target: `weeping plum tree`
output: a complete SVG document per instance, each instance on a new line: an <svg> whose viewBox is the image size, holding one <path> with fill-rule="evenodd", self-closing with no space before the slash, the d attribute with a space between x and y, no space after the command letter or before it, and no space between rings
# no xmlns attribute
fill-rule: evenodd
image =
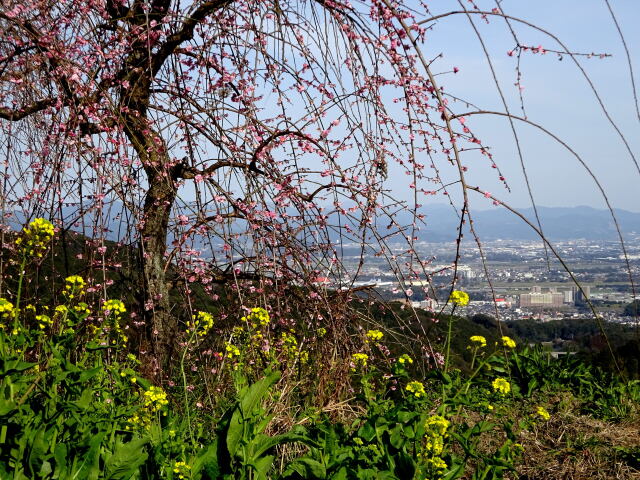
<svg viewBox="0 0 640 480"><path fill-rule="evenodd" d="M428 262L419 260L413 248L421 203L437 190L447 190L440 173L444 169L455 171L462 194L461 224L469 215L464 165L461 149L481 150L490 167L497 168L486 148L451 108L432 71L426 31L433 21L425 4L384 0L345 2L341 0L222 0L182 2L174 0L5 0L0 15L0 110L4 180L1 193L3 213L21 211L27 217L45 213L64 229L91 224L97 266L109 266L101 239L117 217L127 227L112 234L123 244L129 240L139 245L142 276L141 291L145 314L159 352L167 352L177 329L177 319L172 310L168 271L178 272L187 303L192 283L199 282L215 300L215 284L227 284L242 302L247 294L259 295L270 308L291 311L301 301L310 314L330 322L339 318L359 271L345 271L339 242L354 242L362 256L367 251L387 258L407 290L413 279L428 277ZM414 192L412 203L395 200L383 185L388 173L407 175L406 186ZM486 12L461 8L447 15L492 15L516 22L498 9ZM340 288L330 294L318 287L319 277L331 276ZM310 293L298 297L278 295L291 285L305 285ZM407 244L401 252L386 248L393 234ZM400 211L413 212L407 223L395 219ZM518 55L528 49L518 45Z"/></svg>

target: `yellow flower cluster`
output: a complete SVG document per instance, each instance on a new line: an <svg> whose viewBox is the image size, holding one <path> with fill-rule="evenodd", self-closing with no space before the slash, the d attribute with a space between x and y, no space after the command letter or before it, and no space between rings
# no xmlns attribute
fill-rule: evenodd
<svg viewBox="0 0 640 480"><path fill-rule="evenodd" d="M536 414L545 421L549 420L551 416L549 412L543 407L539 405L536 409Z"/></svg>
<svg viewBox="0 0 640 480"><path fill-rule="evenodd" d="M111 335L111 344L115 346L120 339L125 345L128 341L128 337L124 332L120 325L121 315L127 311L123 302L119 300L112 299L105 301L102 307L103 310L110 320L110 326L106 331Z"/></svg>
<svg viewBox="0 0 640 480"><path fill-rule="evenodd" d="M11 315L13 313L14 309L14 305L9 301L3 298L0 298L0 317L7 317Z"/></svg>
<svg viewBox="0 0 640 480"><path fill-rule="evenodd" d="M352 362L353 364L352 371L354 371L359 367L365 368L367 365L369 357L367 354L361 353L354 353L356 354L352 354Z"/></svg>
<svg viewBox="0 0 640 480"><path fill-rule="evenodd" d="M91 312L88 306L85 302L79 302L78 304L72 307L75 312L80 315L87 315Z"/></svg>
<svg viewBox="0 0 640 480"><path fill-rule="evenodd" d="M290 333L286 332L282 332L281 336L282 346L282 350L288 357L292 359L299 358L301 363L304 364L308 361L308 353L301 350L300 352L298 342L294 334L293 328Z"/></svg>
<svg viewBox="0 0 640 480"><path fill-rule="evenodd" d="M444 449L444 439L447 435L447 431L450 425L449 421L443 417L438 415L433 416L428 418L425 423L425 437L426 441L425 450L432 455L441 455Z"/></svg>
<svg viewBox="0 0 640 480"><path fill-rule="evenodd" d="M402 365L409 364L413 364L413 359L407 354L402 354L397 360L398 363Z"/></svg>
<svg viewBox="0 0 640 480"><path fill-rule="evenodd" d="M372 340L377 342L381 340L382 339L384 335L381 331L377 330L370 330L366 332L367 341Z"/></svg>
<svg viewBox="0 0 640 480"><path fill-rule="evenodd" d="M486 347L487 341L486 343L486 338L483 336L477 335L475 335L470 337L470 341L474 344L475 347L479 347L481 348Z"/></svg>
<svg viewBox="0 0 640 480"><path fill-rule="evenodd" d="M139 429L148 429L150 426L151 418L148 412L144 411L139 413L135 413L132 417L128 419L128 423L125 428L126 430Z"/></svg>
<svg viewBox="0 0 640 480"><path fill-rule="evenodd" d="M457 290L455 290L450 294L449 301L450 302L454 304L454 305L461 306L466 306L469 302L469 295L465 292Z"/></svg>
<svg viewBox="0 0 640 480"><path fill-rule="evenodd" d="M192 319L189 323L188 321L187 324L188 331L195 332L199 336L205 336L210 330L213 326L214 321L212 315L207 312L199 311L194 315L192 315Z"/></svg>
<svg viewBox="0 0 640 480"><path fill-rule="evenodd" d="M240 356L241 353L238 347L226 341L225 346L225 356L228 358L232 358Z"/></svg>
<svg viewBox="0 0 640 480"><path fill-rule="evenodd" d="M112 314L116 316L120 316L122 314L126 312L126 308L123 302L119 300L112 299L105 301L102 307L103 311L108 315Z"/></svg>
<svg viewBox="0 0 640 480"><path fill-rule="evenodd" d="M424 386L421 382L417 381L410 381L405 388L405 390L409 392L415 396L417 398L419 398L425 396L425 388Z"/></svg>
<svg viewBox="0 0 640 480"><path fill-rule="evenodd" d="M511 391L511 387L508 381L503 378L496 378L492 383L493 390L501 395L506 395Z"/></svg>
<svg viewBox="0 0 640 480"><path fill-rule="evenodd" d="M514 340L507 336L502 336L501 339L504 347L512 349L516 347L516 344Z"/></svg>
<svg viewBox="0 0 640 480"><path fill-rule="evenodd" d="M447 436L447 431L450 426L450 422L445 418L439 415L435 415L428 418L425 422L425 438L424 453L421 455L426 457L426 464L436 471L431 473L440 473L448 467L444 461L441 456L444 450L444 441Z"/></svg>
<svg viewBox="0 0 640 480"><path fill-rule="evenodd" d="M190 478L191 472L191 467L183 461L179 461L174 463L173 472L177 478L181 480Z"/></svg>
<svg viewBox="0 0 640 480"><path fill-rule="evenodd" d="M79 296L85 293L84 287L85 289L86 284L85 280L81 276L73 275L66 278L65 281L64 295L70 299L74 299L75 296Z"/></svg>
<svg viewBox="0 0 640 480"><path fill-rule="evenodd" d="M168 401L166 392L162 388L154 386L151 386L148 390L144 392L144 407L152 412L157 412L163 408L164 406L168 405Z"/></svg>
<svg viewBox="0 0 640 480"><path fill-rule="evenodd" d="M39 329L43 330L53 324L53 323L52 319L47 315L43 314L41 315L37 315L36 314L35 319L38 323Z"/></svg>
<svg viewBox="0 0 640 480"><path fill-rule="evenodd" d="M16 245L21 248L23 255L42 257L48 246L48 244L54 236L55 230L51 222L43 218L36 218L28 226L23 228L23 236L16 240Z"/></svg>
<svg viewBox="0 0 640 480"><path fill-rule="evenodd" d="M270 319L269 315L266 309L259 307L251 308L251 312L246 316L244 316L240 319L245 322L250 323L253 328L256 328L258 325L263 326L269 325Z"/></svg>
<svg viewBox="0 0 640 480"><path fill-rule="evenodd" d="M143 406L127 421L126 430L132 430L133 428L147 430L150 428L152 420L168 403L167 396L163 389L159 387L152 386L143 393ZM138 381L135 376L132 376L128 379L134 384ZM128 371L123 371L119 374L123 377L127 377ZM166 410L161 414L166 415Z"/></svg>

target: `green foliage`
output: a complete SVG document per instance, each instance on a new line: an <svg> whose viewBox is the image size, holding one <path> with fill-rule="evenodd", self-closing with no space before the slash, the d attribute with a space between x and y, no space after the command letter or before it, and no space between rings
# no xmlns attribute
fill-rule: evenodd
<svg viewBox="0 0 640 480"><path fill-rule="evenodd" d="M223 395L225 408L204 413L191 394L187 376L190 348L202 346L216 326L213 315L199 311L188 324L180 362L183 385L167 392L143 377L139 360L130 352L124 316L126 305L115 298L91 307L82 301L86 281L77 276L68 277L61 303L21 306L22 277L17 279L15 297L0 299L0 479L97 479L241 480L440 479L499 479L516 471L526 432L549 420L546 400L562 392L571 392L584 413L609 420L620 420L636 412L640 403L640 381L625 381L572 355L555 359L541 348L518 348L512 339L498 335L488 318L444 317L428 327L438 335L451 329L453 350L462 353L420 376L408 347L395 354L384 345L385 334L379 330L368 330L361 350L350 354L350 378L335 380L351 382L356 396L347 402L359 414L340 418L317 415L305 420L306 424L274 434L273 410L281 398L281 385L295 367L313 362L314 350L301 347L292 329L281 334L278 350L262 351L270 320L266 309L253 308L234 329L227 351L219 354L224 375L234 383ZM616 453L630 464L637 461L637 449L624 449ZM276 460L289 444L296 444L294 452ZM576 442L571 449L589 448L586 443ZM197 367L188 373L197 381ZM25 252L20 265L29 264Z"/></svg>
<svg viewBox="0 0 640 480"><path fill-rule="evenodd" d="M612 374L592 365L586 364L579 356L565 355L555 359L551 354L540 347L534 348L525 348L512 356L508 365L500 365L501 370L510 367L511 379L526 397L538 394L542 391L550 392L569 391L581 399L583 412L592 414L599 418L610 420L619 420L624 418L632 411L633 405L640 402L640 381L624 381L620 376Z"/></svg>
<svg viewBox="0 0 640 480"><path fill-rule="evenodd" d="M238 382L241 386L235 403L223 416L218 425L216 442L203 455L194 472L202 468L210 478L231 479L243 480L247 479L266 480L275 458L273 451L277 446L293 442L307 442L308 438L301 431L272 436L268 436L264 432L272 419L261 405L267 394L280 377L280 372L269 372L266 377L251 385L246 385L246 380L239 375Z"/></svg>

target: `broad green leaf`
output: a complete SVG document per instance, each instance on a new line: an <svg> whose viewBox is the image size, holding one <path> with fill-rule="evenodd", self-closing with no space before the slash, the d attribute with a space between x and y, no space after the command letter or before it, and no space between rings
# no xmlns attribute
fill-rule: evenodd
<svg viewBox="0 0 640 480"><path fill-rule="evenodd" d="M101 444L107 432L100 432L92 437L89 443L89 449L84 454L78 469L73 476L77 479L97 480L100 474L99 461Z"/></svg>
<svg viewBox="0 0 640 480"><path fill-rule="evenodd" d="M245 432L245 423L249 417L260 403L263 397L268 390L280 377L280 372L272 372L264 378L250 386L241 396L239 403L232 415L229 424L226 439L226 444L229 452L232 457L236 456L238 450L238 446L243 439ZM248 438L243 440L247 442Z"/></svg>
<svg viewBox="0 0 640 480"><path fill-rule="evenodd" d="M302 457L293 461L287 468L284 474L289 474L293 472L297 473L306 480L324 480L327 475L326 469L324 465L318 461L307 457Z"/></svg>
<svg viewBox="0 0 640 480"><path fill-rule="evenodd" d="M103 367L95 367L95 368L83 371L80 375L79 378L79 383L83 383L90 379L94 377L99 373L105 370L104 369Z"/></svg>
<svg viewBox="0 0 640 480"><path fill-rule="evenodd" d="M141 438L136 438L126 443L117 442L114 452L107 459L105 465L105 479L112 480L123 480L131 478L139 469L139 468L146 460L148 455L144 449L149 440L146 436Z"/></svg>
<svg viewBox="0 0 640 480"><path fill-rule="evenodd" d="M194 476L200 473L203 468L207 475L212 478L218 478L220 471L218 463L218 441L217 439L205 449L203 449L194 462L192 468L192 472Z"/></svg>
<svg viewBox="0 0 640 480"><path fill-rule="evenodd" d="M14 359L7 361L3 361L0 358L0 379L10 374L19 373L30 369L39 364L30 362L25 362L18 359Z"/></svg>
<svg viewBox="0 0 640 480"><path fill-rule="evenodd" d="M271 455L267 455L269 456L264 456L249 464L254 468L256 473L255 480L267 480L267 474L272 467L275 456Z"/></svg>
<svg viewBox="0 0 640 480"><path fill-rule="evenodd" d="M0 417L8 415L15 411L17 408L16 403L13 401L0 398Z"/></svg>
<svg viewBox="0 0 640 480"><path fill-rule="evenodd" d="M68 448L66 444L62 443L58 443L55 447L54 452L55 466L53 478L56 479L66 479L68 476L68 468L67 464Z"/></svg>
<svg viewBox="0 0 640 480"><path fill-rule="evenodd" d="M281 445L287 443L299 442L308 444L309 439L306 436L293 433L288 433L284 434L278 435L270 437L263 435L256 439L253 448L253 458L256 459L264 454L272 448L278 445Z"/></svg>

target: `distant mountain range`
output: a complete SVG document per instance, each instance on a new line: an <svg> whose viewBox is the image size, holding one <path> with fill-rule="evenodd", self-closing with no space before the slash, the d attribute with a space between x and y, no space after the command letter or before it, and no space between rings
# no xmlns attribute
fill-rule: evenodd
<svg viewBox="0 0 640 480"><path fill-rule="evenodd" d="M558 240L584 239L589 240L614 240L618 238L614 223L609 211L585 206L576 207L537 207L544 233L549 239ZM476 231L483 239L495 239L532 240L538 238L537 233L518 217L501 206L488 210L471 210ZM459 221L458 217L451 206L435 204L424 208L426 226L422 227L419 237L421 240L434 242L449 241L455 238ZM634 232L640 234L640 214L619 209L614 211L623 235ZM535 215L532 208L517 210L537 226ZM469 233L466 227L465 236Z"/></svg>
<svg viewBox="0 0 640 480"><path fill-rule="evenodd" d="M601 240L617 240L617 234L609 211L585 206L577 207L538 207L544 234L551 240L562 240L583 239L596 241ZM496 207L489 210L472 210L475 229L482 239L491 240L495 239L534 240L538 238L536 233L518 217L502 207ZM458 215L451 206L442 204L432 204L423 207L419 213L424 214L426 225L421 225L418 234L419 240L430 242L450 242L456 238L459 221ZM614 210L624 236L634 232L640 235L640 214L619 209ZM110 211L103 214L111 231L106 233L108 239L116 240L119 235L119 214L122 210L122 205L115 201ZM5 220L12 229L19 229L25 223L24 215L17 213ZM396 218L399 224L412 224L411 214L400 212ZM518 210L535 225L535 216L532 208ZM77 213L71 208L64 208L64 218L75 219ZM470 233L467 225L464 232L466 238ZM71 230L80 231L83 230L77 226ZM335 223L332 214L329 223ZM90 224L91 216L89 215L86 223ZM90 229L83 233L91 235ZM336 236L338 232L333 232L332 237ZM383 219L380 224L386 224Z"/></svg>

